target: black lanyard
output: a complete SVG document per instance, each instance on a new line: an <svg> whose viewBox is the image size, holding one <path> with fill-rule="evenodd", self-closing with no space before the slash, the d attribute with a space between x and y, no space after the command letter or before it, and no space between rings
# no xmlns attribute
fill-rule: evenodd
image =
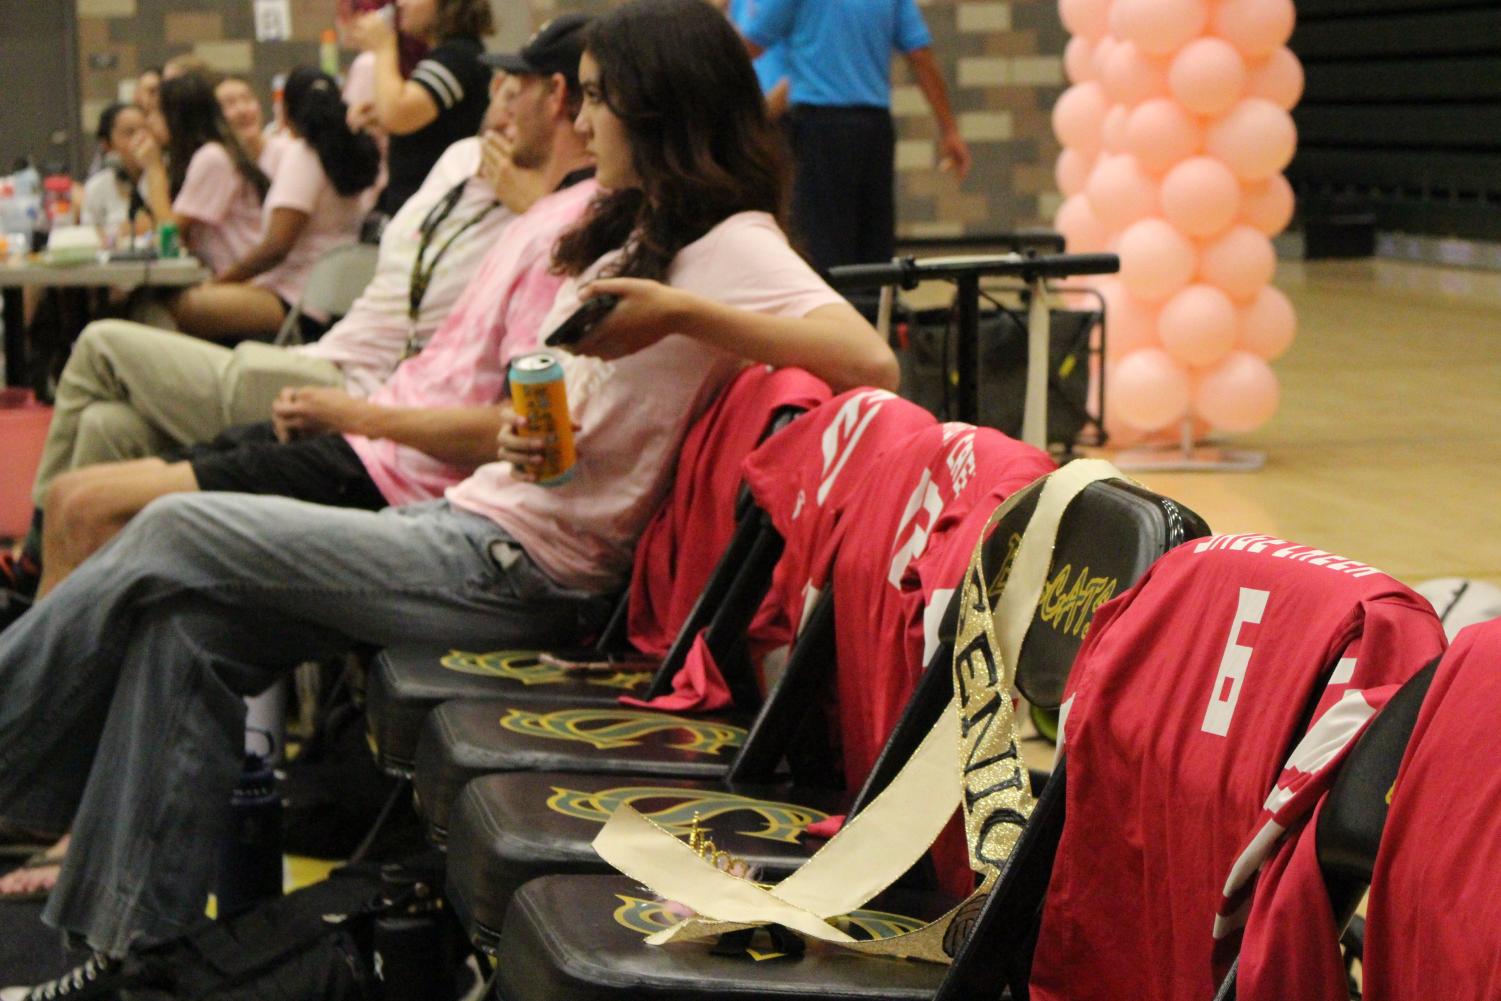
<svg viewBox="0 0 1501 1001"><path fill-rule="evenodd" d="M452 188L443 198L429 210L420 227L420 242L414 259L409 288L409 318L411 328L403 355L404 359L417 355L423 348L417 337L416 323L434 273L449 248L470 229L482 221L502 204L497 200L491 202L453 232L443 244L437 248L430 261L424 260L439 228L454 211L471 179L466 179Z"/></svg>

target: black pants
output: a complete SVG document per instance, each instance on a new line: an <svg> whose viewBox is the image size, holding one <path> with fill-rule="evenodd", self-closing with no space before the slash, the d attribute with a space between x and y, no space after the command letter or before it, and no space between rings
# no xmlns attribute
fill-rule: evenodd
<svg viewBox="0 0 1501 1001"><path fill-rule="evenodd" d="M895 131L889 109L864 106L829 106L795 105L789 113L790 140L795 163L792 217L794 230L815 267L822 271L837 265L890 261L894 253L895 235L894 173Z"/></svg>

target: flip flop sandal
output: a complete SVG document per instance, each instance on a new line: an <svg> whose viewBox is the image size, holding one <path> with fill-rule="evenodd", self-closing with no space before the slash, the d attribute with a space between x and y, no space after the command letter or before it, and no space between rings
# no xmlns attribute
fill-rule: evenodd
<svg viewBox="0 0 1501 1001"><path fill-rule="evenodd" d="M60 868L64 858L49 856L46 850L36 853L24 861L12 871L34 870L52 867ZM51 893L51 888L26 892L8 893L0 892L0 903L24 903L45 901Z"/></svg>

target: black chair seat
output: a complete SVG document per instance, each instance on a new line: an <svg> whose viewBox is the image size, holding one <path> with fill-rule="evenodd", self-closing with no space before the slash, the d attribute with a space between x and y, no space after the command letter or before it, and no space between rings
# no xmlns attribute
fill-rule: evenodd
<svg viewBox="0 0 1501 1001"><path fill-rule="evenodd" d="M809 790L788 785L726 788L724 784L675 779L542 773L513 773L484 776L467 784L451 810L448 837L448 896L472 941L487 949L494 946L512 894L525 882L546 874L611 872L591 844L617 805L626 801L664 826L685 832L696 816L718 847L758 867L763 877L783 877L797 868L826 842L801 835L807 825L846 810L848 796L842 792Z"/></svg>
<svg viewBox="0 0 1501 1001"><path fill-rule="evenodd" d="M582 675L572 675L539 662L532 651L500 651L478 654L433 647L389 648L378 655L367 685L366 700L369 731L378 764L386 771L406 778L412 774L421 727L428 714L441 703L457 699L492 698L519 695L534 703L611 706L621 694L642 695L653 678L649 669Z"/></svg>
<svg viewBox="0 0 1501 1001"><path fill-rule="evenodd" d="M686 943L657 948L644 947L641 940L674 920L634 882L624 876L563 876L532 880L514 895L501 944L505 959L498 967L497 997L511 1001L612 1001L624 997L670 1001L730 998L835 1001L840 999L931 1000L947 967L929 963L860 955L810 942L803 956L757 960L747 955L716 956L705 943ZM905 931L941 915L954 902L934 894L893 893L877 899L870 908L854 915L859 923L848 930L858 938Z"/></svg>
<svg viewBox="0 0 1501 1001"><path fill-rule="evenodd" d="M445 841L451 807L462 788L475 777L504 772L552 772L669 777L710 780L724 778L746 736L750 714L734 713L687 717L614 705L601 707L559 706L519 699L448 701L430 713L424 725L415 760L414 792L433 839Z"/></svg>

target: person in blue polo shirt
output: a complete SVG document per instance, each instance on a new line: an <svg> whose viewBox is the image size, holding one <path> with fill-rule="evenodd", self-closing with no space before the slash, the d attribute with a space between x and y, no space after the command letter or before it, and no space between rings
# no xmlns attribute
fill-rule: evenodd
<svg viewBox="0 0 1501 1001"><path fill-rule="evenodd" d="M939 126L940 165L962 180L971 166L971 154L957 127L946 86L931 52L932 38L914 0L748 0L751 9L741 27L753 57L780 45L785 47L790 89L788 128L795 161L792 219L814 265L821 269L843 264L890 260L895 246L894 162L895 131L890 112L890 64L893 51L903 54Z"/></svg>
<svg viewBox="0 0 1501 1001"><path fill-rule="evenodd" d="M786 110L790 80L784 45L777 45L761 53L754 61L753 65L773 116L780 117ZM730 20L743 35L750 21L756 13L761 0L714 0L726 13Z"/></svg>

